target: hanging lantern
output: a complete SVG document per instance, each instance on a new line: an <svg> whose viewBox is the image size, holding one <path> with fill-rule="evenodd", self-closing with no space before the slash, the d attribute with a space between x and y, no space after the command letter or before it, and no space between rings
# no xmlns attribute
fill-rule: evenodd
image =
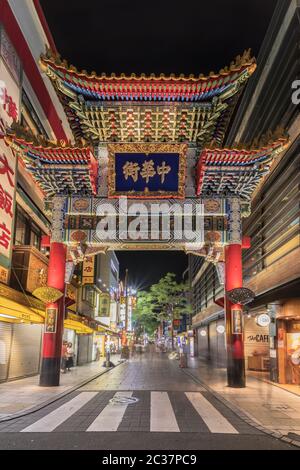
<svg viewBox="0 0 300 470"><path fill-rule="evenodd" d="M239 288L236 288L231 290L226 293L228 299L234 304L239 304L244 305L249 303L254 300L255 296L255 293L251 290L247 288L243 287Z"/></svg>

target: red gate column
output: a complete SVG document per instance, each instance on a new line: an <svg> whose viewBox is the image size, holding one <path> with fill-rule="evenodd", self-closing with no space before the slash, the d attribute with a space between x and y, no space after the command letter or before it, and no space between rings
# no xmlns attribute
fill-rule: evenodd
<svg viewBox="0 0 300 470"><path fill-rule="evenodd" d="M53 201L52 224L49 262L48 271L48 281L47 286L57 289L64 295L59 300L46 304L45 328L43 338L42 361L40 376L40 386L58 386L60 381L61 355L64 322L65 306L65 276L66 254L66 246L62 243L63 233L64 206L65 202L64 198L55 197Z"/></svg>
<svg viewBox="0 0 300 470"><path fill-rule="evenodd" d="M226 329L227 353L227 374L228 386L239 388L245 387L245 365L243 336L243 322L242 305L238 304L234 304L228 299L227 292L233 289L242 287L242 246L241 223L240 202L238 198L231 198L227 201L228 225L227 229L228 237L228 244L225 248L225 307Z"/></svg>

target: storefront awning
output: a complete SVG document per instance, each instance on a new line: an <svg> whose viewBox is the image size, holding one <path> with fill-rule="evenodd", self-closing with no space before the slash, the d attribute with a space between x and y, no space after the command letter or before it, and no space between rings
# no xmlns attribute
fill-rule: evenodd
<svg viewBox="0 0 300 470"><path fill-rule="evenodd" d="M13 323L21 323L25 322L32 323L44 323L44 317L45 313L41 310L33 308L28 307L17 302L11 299L5 298L7 297L0 296L0 321L3 321Z"/></svg>

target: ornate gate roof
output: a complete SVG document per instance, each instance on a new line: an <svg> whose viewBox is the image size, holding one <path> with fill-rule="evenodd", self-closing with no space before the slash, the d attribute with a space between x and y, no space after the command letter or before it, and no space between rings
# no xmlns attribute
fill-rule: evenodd
<svg viewBox="0 0 300 470"><path fill-rule="evenodd" d="M51 80L62 103L76 141L82 137L91 142L103 141L108 142L118 141L123 142L141 141L164 142L189 142L203 146L213 141L222 144L226 129L238 97L247 81L256 68L255 60L247 50L229 65L217 73L212 72L207 76L162 75L157 76L153 74L149 76L132 74L128 76L122 74L118 77L114 74L97 76L95 72L89 74L85 71L81 72L49 51L41 59L41 66Z"/></svg>

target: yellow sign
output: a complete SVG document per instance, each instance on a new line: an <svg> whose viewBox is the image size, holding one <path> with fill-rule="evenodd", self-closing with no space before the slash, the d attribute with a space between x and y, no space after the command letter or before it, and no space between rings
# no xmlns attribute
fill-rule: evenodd
<svg viewBox="0 0 300 470"><path fill-rule="evenodd" d="M94 283L95 265L95 257L89 257L84 260L83 264L82 273L82 285L88 284L92 284Z"/></svg>
<svg viewBox="0 0 300 470"><path fill-rule="evenodd" d="M8 282L8 270L1 266L0 267L0 282L7 284Z"/></svg>

